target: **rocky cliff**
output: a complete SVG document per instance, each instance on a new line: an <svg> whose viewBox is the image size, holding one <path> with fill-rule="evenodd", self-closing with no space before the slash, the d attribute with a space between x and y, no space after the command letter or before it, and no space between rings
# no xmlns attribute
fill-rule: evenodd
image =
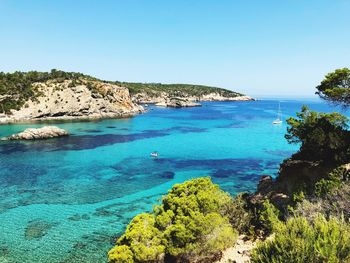
<svg viewBox="0 0 350 263"><path fill-rule="evenodd" d="M251 101L255 100L252 97L244 95L238 95L235 93L229 94L221 94L217 92L210 92L210 93L198 95L193 95L185 93L181 94L181 93L175 97L194 102L207 101ZM140 92L132 95L133 101L137 103L165 103L174 96L168 92L160 92L156 94L152 94L145 92Z"/></svg>
<svg viewBox="0 0 350 263"><path fill-rule="evenodd" d="M144 110L138 103L153 103L168 107L183 107L200 106L197 101L239 101L254 100L250 97L233 91L220 88L201 85L148 83L136 83L104 81L81 73L67 72L53 69L49 72L39 72L35 71L7 73L0 72L0 124L23 121L55 119L100 118L113 118L133 115Z"/></svg>
<svg viewBox="0 0 350 263"><path fill-rule="evenodd" d="M66 119L89 118L106 118L121 117L133 115L142 111L142 107L132 102L128 89L117 85L96 80L87 79L82 77L76 80L68 79L58 81L54 79L43 82L36 82L32 84L32 88L36 91L36 95L30 98L18 109L12 109L9 113L0 115L0 122L5 123L23 121L50 119Z"/></svg>

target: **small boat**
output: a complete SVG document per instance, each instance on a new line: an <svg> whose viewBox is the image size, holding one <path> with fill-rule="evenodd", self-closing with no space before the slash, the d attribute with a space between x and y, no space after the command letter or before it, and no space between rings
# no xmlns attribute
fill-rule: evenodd
<svg viewBox="0 0 350 263"><path fill-rule="evenodd" d="M282 124L282 114L280 106L280 102L279 105L277 117L272 123L273 124Z"/></svg>
<svg viewBox="0 0 350 263"><path fill-rule="evenodd" d="M153 152L149 155L152 157L156 157L155 158L159 156L158 152Z"/></svg>

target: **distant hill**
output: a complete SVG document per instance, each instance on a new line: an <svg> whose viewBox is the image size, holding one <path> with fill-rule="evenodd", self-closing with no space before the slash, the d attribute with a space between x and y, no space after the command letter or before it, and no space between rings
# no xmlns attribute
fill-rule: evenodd
<svg viewBox="0 0 350 263"><path fill-rule="evenodd" d="M233 100L251 100L251 98L236 92L220 88L200 85L180 84L142 83L135 83L101 80L91 76L80 73L62 71L53 69L49 72L37 72L37 71L6 73L0 71L0 114L20 120L25 119L36 119L62 117L63 118L73 118L97 116L104 117L122 116L130 113L134 114L140 110L136 103L160 103L175 97L185 99L190 101Z"/></svg>
<svg viewBox="0 0 350 263"><path fill-rule="evenodd" d="M128 88L132 96L139 93L146 93L150 95L156 95L161 92L165 92L172 96L181 96L185 95L190 96L201 96L206 95L212 93L217 93L223 96L232 97L242 96L244 95L233 91L221 88L202 85L182 84L173 84L151 83L142 83L120 82L116 82L116 83Z"/></svg>

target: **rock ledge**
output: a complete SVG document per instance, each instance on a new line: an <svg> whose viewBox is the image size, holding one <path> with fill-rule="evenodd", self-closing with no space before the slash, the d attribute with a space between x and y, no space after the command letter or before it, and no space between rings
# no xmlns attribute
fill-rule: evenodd
<svg viewBox="0 0 350 263"><path fill-rule="evenodd" d="M67 136L69 135L68 132L63 129L59 128L55 126L45 126L41 128L30 128L26 129L22 132L12 135L5 139L12 140L28 140L45 139L58 137Z"/></svg>

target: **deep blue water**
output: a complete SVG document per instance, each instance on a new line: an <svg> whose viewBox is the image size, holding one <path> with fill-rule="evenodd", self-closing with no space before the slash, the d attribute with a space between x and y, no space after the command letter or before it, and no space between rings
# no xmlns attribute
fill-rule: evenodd
<svg viewBox="0 0 350 263"><path fill-rule="evenodd" d="M106 252L112 245L116 236L121 234L129 220L137 213L150 211L159 198L174 184L199 176L211 176L213 181L232 194L243 191L253 191L260 176L264 174L276 175L280 162L297 150L298 145L288 145L284 138L286 124L272 125L278 106L278 100L265 100L253 102L213 102L203 103L203 107L179 109L170 109L151 107L147 113L129 119L109 120L89 122L67 122L54 124L69 131L72 135L66 138L27 142L0 142L0 262L106 262ZM322 111L334 111L335 109L319 101L306 101L286 100L281 102L284 119L300 110L302 104L308 104L312 109ZM0 137L21 131L28 127L41 127L43 123L0 126ZM153 159L148 155L155 150L160 153L159 159Z"/></svg>

